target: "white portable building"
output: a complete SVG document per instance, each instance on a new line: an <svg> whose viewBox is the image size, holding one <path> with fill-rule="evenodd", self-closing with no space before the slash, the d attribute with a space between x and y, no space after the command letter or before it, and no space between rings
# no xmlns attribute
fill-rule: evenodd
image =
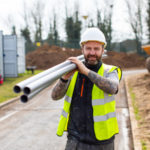
<svg viewBox="0 0 150 150"><path fill-rule="evenodd" d="M3 70L3 39L2 41L3 35L1 30L0 32L0 73L2 76L3 77L4 77Z"/></svg>
<svg viewBox="0 0 150 150"><path fill-rule="evenodd" d="M18 73L24 73L25 71L25 41L23 37L19 37L19 38L15 35L2 35L2 32L0 32L0 65L0 73L1 73L3 77L17 77L18 75Z"/></svg>

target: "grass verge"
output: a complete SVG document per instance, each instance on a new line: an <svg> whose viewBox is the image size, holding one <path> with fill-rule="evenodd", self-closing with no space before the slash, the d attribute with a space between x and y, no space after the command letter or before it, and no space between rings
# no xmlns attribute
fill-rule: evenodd
<svg viewBox="0 0 150 150"><path fill-rule="evenodd" d="M32 76L33 76L30 72L29 74L26 70L26 72L22 74L19 74L17 78L5 78L4 82L1 86L0 84L0 103L1 103L8 100L21 95L22 93L17 94L13 92L13 89L14 85ZM40 73L42 70L35 70L34 73L34 75Z"/></svg>
<svg viewBox="0 0 150 150"><path fill-rule="evenodd" d="M130 87L129 90L132 101L132 105L134 109L134 115L135 113L136 120L140 120L141 118L139 114L139 110L136 102L136 97L134 92L133 91L132 87Z"/></svg>
<svg viewBox="0 0 150 150"><path fill-rule="evenodd" d="M146 143L142 140L141 139L142 149L143 150L147 150Z"/></svg>
<svg viewBox="0 0 150 150"><path fill-rule="evenodd" d="M136 97L134 91L133 93L133 89L130 84L129 86L128 84L129 88L129 93L131 97L133 109L134 109L134 112L136 120L139 121L141 118L140 114L139 116L139 111L136 101ZM147 149L145 141L141 140L142 150L147 150ZM139 123L138 124L139 126Z"/></svg>

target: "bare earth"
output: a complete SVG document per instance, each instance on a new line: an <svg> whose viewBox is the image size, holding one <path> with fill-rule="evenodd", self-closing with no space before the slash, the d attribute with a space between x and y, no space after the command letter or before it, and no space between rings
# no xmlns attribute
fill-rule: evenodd
<svg viewBox="0 0 150 150"><path fill-rule="evenodd" d="M36 66L38 70L39 69L47 69L56 65L64 61L69 57L74 56L78 56L82 54L81 50L77 49L62 48L57 46L49 46L48 44L44 44L44 45L40 47L34 51L31 52L26 55L26 65L29 66ZM115 65L121 67L122 69L137 68L145 68L145 58L135 53L128 53L120 52L120 53L113 51L108 51L107 54L108 57L107 58L103 58L103 62L107 64ZM134 57L134 62L133 60Z"/></svg>
<svg viewBox="0 0 150 150"><path fill-rule="evenodd" d="M138 127L140 135L139 136L141 140L145 142L148 150L150 150L150 101L150 73L142 73L144 74L140 74L132 76L128 79L129 81L129 87L133 88L132 89L132 91L135 95L135 104L138 108L138 113L140 117L139 116L138 123Z"/></svg>

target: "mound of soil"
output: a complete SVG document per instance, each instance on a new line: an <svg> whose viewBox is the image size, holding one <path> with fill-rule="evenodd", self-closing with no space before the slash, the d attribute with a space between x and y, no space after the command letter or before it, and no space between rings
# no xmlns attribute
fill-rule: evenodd
<svg viewBox="0 0 150 150"><path fill-rule="evenodd" d="M73 56L78 56L82 54L81 51L82 50L76 49L63 48L56 46L49 46L48 44L44 44L44 45L40 47L34 51L27 54L26 57L26 65L29 66L36 66L38 70L39 69L47 69L60 63L66 60L68 57ZM145 58L136 54L132 54L122 53L124 52L119 53L112 51L108 51L107 53L108 57L104 59L103 60L104 63L114 65L119 66L123 69L128 68L145 67Z"/></svg>
<svg viewBox="0 0 150 150"><path fill-rule="evenodd" d="M68 57L73 56L77 56L81 55L81 50L73 49L63 48L56 46L50 46L46 44L45 44L41 47L40 47L34 51L27 54L26 57L26 66L36 66L38 70L39 69L47 69L56 65L66 60Z"/></svg>
<svg viewBox="0 0 150 150"><path fill-rule="evenodd" d="M125 69L130 68L145 68L145 63L146 59L142 56L141 56L136 53L128 53L120 52L108 51L107 53L108 57L104 59L103 63L104 61L106 64L110 64L114 65L119 66L124 69L127 68Z"/></svg>

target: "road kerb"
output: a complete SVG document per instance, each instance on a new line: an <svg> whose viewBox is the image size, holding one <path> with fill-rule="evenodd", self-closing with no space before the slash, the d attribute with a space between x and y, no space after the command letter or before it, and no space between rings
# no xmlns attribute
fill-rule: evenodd
<svg viewBox="0 0 150 150"><path fill-rule="evenodd" d="M13 98L7 101L0 104L0 108L1 108L16 101L19 100L20 97L19 96L14 98Z"/></svg>
<svg viewBox="0 0 150 150"><path fill-rule="evenodd" d="M126 77L125 80L125 86L127 95L127 99L129 111L131 126L131 128L132 132L131 130L133 141L134 150L142 150L141 141L140 143L139 134L138 125L137 121L135 117L134 110L132 106L132 100L129 92L128 81L128 77Z"/></svg>

